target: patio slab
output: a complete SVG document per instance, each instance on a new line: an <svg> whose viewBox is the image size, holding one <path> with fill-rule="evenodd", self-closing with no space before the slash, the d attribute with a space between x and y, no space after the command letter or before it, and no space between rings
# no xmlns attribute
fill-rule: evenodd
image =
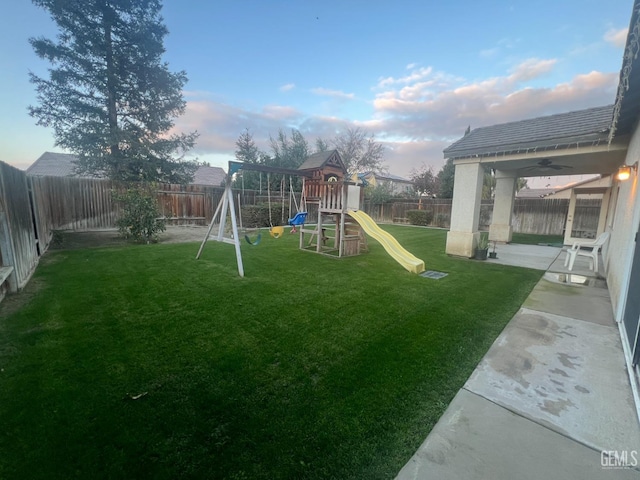
<svg viewBox="0 0 640 480"><path fill-rule="evenodd" d="M496 263L506 265L517 266L541 270L547 270L559 255L562 249L557 247L516 244L500 244L496 246L497 259L487 259L488 262ZM490 247L489 251L493 250Z"/></svg>
<svg viewBox="0 0 640 480"><path fill-rule="evenodd" d="M418 479L568 479L640 478L640 429L622 348L618 326L614 319L606 282L588 269L588 263L578 264L571 273L564 266L564 256L559 248L518 245L500 245L497 253L504 264L543 269L546 261L548 270L520 309L496 340L422 445L397 476L398 480ZM624 468L613 468L607 453L626 456L628 462Z"/></svg>
<svg viewBox="0 0 640 480"><path fill-rule="evenodd" d="M418 451L397 475L396 480L484 480L488 479L501 480L546 480L581 479L585 480L618 479L638 479L639 472L631 469L608 469L602 467L601 453L581 444L572 441L561 435L497 405L486 399L462 388Z"/></svg>
<svg viewBox="0 0 640 480"><path fill-rule="evenodd" d="M635 416L635 406L627 375L618 329L615 325L607 326L523 308L510 322L466 383L464 388L514 412L597 450L637 450L640 446L640 433Z"/></svg>
<svg viewBox="0 0 640 480"><path fill-rule="evenodd" d="M614 327L616 325L613 316L613 311L605 281L579 275L556 274L549 271L540 281L522 306L529 309L578 319L606 326Z"/></svg>

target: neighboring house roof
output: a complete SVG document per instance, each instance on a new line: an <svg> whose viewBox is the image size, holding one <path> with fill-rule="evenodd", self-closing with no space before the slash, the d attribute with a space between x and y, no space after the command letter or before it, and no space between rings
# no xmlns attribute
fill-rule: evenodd
<svg viewBox="0 0 640 480"><path fill-rule="evenodd" d="M34 176L78 177L83 178L98 178L100 177L89 175L77 175L74 171L74 163L77 157L71 154L48 152L44 152L26 171L27 174ZM190 184L199 185L205 185L220 186L224 181L226 174L221 167L200 166L196 171L193 180Z"/></svg>
<svg viewBox="0 0 640 480"><path fill-rule="evenodd" d="M298 169L301 170L318 170L323 168L328 165L334 166L342 169L346 174L346 168L337 150L318 152L309 156Z"/></svg>
<svg viewBox="0 0 640 480"><path fill-rule="evenodd" d="M219 186L223 185L226 177L226 173L222 168L218 167L205 166L201 166L195 171L194 178L190 184L199 185L208 185Z"/></svg>
<svg viewBox="0 0 640 480"><path fill-rule="evenodd" d="M533 149L540 151L565 147L572 145L595 145L607 143L609 130L613 116L613 105L592 108L485 127L476 128L444 150L444 157L453 159L502 155L526 152Z"/></svg>
<svg viewBox="0 0 640 480"><path fill-rule="evenodd" d="M388 180L397 183L403 183L414 184L414 182L406 178L391 174L369 171L367 172L363 172L356 174L360 179L364 179L374 177L380 180Z"/></svg>
<svg viewBox="0 0 640 480"><path fill-rule="evenodd" d="M44 152L26 171L27 174L34 176L47 176L66 177L79 176L74 173L74 162L76 158L74 155L61 153L48 152Z"/></svg>

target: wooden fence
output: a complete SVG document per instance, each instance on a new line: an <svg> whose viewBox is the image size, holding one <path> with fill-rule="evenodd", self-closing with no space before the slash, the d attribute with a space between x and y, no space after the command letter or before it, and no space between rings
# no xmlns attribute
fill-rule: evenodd
<svg viewBox="0 0 640 480"><path fill-rule="evenodd" d="M55 230L90 230L115 228L120 207L111 194L116 187L109 180L56 177L33 177L0 161L0 300L7 289L17 291L25 285L36 267L40 256L46 251ZM157 191L157 200L162 215L171 225L208 225L224 191L222 187L209 186L160 184ZM559 235L563 233L568 209L568 200L516 199L514 207L513 232ZM363 209L378 222L407 222L408 210L423 209L433 211L433 226L449 228L452 199L421 199L417 201L400 200L384 204L363 203ZM253 190L233 191L237 209L244 205L272 202L275 206L274 221L286 221L289 212L288 197L268 198ZM601 200L578 200L573 226L582 230L596 229ZM480 211L480 229L486 229L490 226L493 207L492 202L483 202Z"/></svg>
<svg viewBox="0 0 640 480"><path fill-rule="evenodd" d="M26 284L37 265L39 257L37 238L35 231L35 219L32 214L31 195L27 177L25 173L0 161L0 274L1 284L0 297L4 297L6 291L18 291Z"/></svg>
<svg viewBox="0 0 640 480"><path fill-rule="evenodd" d="M569 199L515 199L512 223L514 233L521 233L551 235L563 235L565 226L569 203ZM363 208L375 221L385 223L407 223L407 211L419 209L433 211L432 225L445 228L450 227L450 220L452 203L452 199L422 199L418 202L409 202L401 200L384 204L371 204L365 201ZM601 199L577 199L574 220L574 229L596 232L601 204ZM483 231L488 229L492 219L493 201L481 201L479 226Z"/></svg>

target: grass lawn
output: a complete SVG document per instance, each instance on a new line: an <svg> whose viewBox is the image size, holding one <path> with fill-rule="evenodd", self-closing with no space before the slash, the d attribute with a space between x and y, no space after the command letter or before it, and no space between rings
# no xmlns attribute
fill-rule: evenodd
<svg viewBox="0 0 640 480"><path fill-rule="evenodd" d="M532 234L516 233L514 232L512 236L512 243L534 245L544 244L557 245L562 245L565 238L561 235L546 235Z"/></svg>
<svg viewBox="0 0 640 480"><path fill-rule="evenodd" d="M275 241L266 234L259 246L242 245L247 278L238 278L232 246L209 241L200 260L194 260L199 244L164 244L48 252L24 294L29 301L17 311L9 312L10 300L0 304L0 479L136 478L301 479L391 479L416 450L483 355L539 279L542 272L445 256L445 230L386 226L408 250L424 260L428 269L448 272L448 277L436 281L410 274L391 259L377 242L370 240L371 253L340 260L297 250L297 237L287 235Z"/></svg>

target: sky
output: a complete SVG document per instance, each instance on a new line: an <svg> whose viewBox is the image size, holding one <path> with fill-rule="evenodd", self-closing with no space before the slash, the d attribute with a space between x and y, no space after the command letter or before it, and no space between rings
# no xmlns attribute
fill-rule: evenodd
<svg viewBox="0 0 640 480"><path fill-rule="evenodd" d="M162 14L169 33L165 40L165 58L171 71L185 70L189 79L183 93L187 105L185 114L176 120L175 131L200 133L191 157L224 168L234 157L235 141L248 128L259 148L269 153L269 137L297 128L312 147L318 137L329 141L349 128L361 128L385 145L384 163L389 173L407 177L415 170L430 166L437 172L444 164L442 150L461 137L468 126L473 128L614 103L620 68L633 0L531 0L527 1L475 0L287 0L165 0ZM35 55L27 40L32 37L55 38L57 30L47 13L26 0L4 0L0 29L0 160L25 170L45 151L64 152L56 145L51 129L37 126L26 110L37 103L33 84L29 83L28 72L46 76L49 65ZM535 180L534 187L563 183L556 178Z"/></svg>

